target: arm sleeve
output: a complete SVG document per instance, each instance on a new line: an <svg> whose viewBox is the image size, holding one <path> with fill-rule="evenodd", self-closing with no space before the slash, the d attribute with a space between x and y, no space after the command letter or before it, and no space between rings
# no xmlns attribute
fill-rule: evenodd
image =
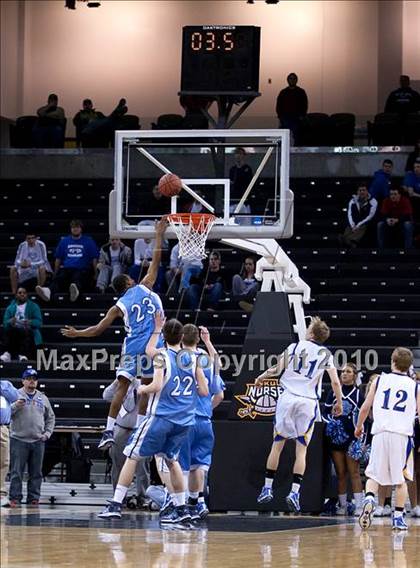
<svg viewBox="0 0 420 568"><path fill-rule="evenodd" d="M12 305L9 305L6 309L3 319L3 326L6 328L10 326L9 321L13 316L14 315L12 312L13 308Z"/></svg>
<svg viewBox="0 0 420 568"><path fill-rule="evenodd" d="M405 187L414 187L412 177L411 172L407 172L404 177L402 184Z"/></svg>
<svg viewBox="0 0 420 568"><path fill-rule="evenodd" d="M102 264L107 265L108 263L108 259L107 255L103 249L104 248L101 248L99 254L99 262Z"/></svg>
<svg viewBox="0 0 420 568"><path fill-rule="evenodd" d="M54 429L55 423L55 415L51 406L49 399L45 396L45 416L44 414L45 420L45 427L44 434L47 434L49 438L52 434Z"/></svg>
<svg viewBox="0 0 420 568"><path fill-rule="evenodd" d="M44 265L47 264L47 256L45 244L42 242L38 241L37 245L39 246L40 254L40 258L37 262L32 262L32 266L35 267L39 267Z"/></svg>
<svg viewBox="0 0 420 568"><path fill-rule="evenodd" d="M352 217L352 204L353 200L350 200L348 207L347 213L348 221L351 228L355 227L355 223Z"/></svg>
<svg viewBox="0 0 420 568"><path fill-rule="evenodd" d="M3 397L11 404L14 402L18 400L19 396L18 390L8 381L0 381L0 392Z"/></svg>
<svg viewBox="0 0 420 568"><path fill-rule="evenodd" d="M135 242L134 247L134 264L136 265L140 265L141 263L142 258L141 257L141 247L142 241L139 239L138 238Z"/></svg>
<svg viewBox="0 0 420 568"><path fill-rule="evenodd" d="M171 252L170 259L170 269L174 269L178 268L179 264L178 250L179 250L177 246L174 246Z"/></svg>
<svg viewBox="0 0 420 568"><path fill-rule="evenodd" d="M65 237L62 237L56 249L55 253L55 257L60 260L63 261L65 260Z"/></svg>
<svg viewBox="0 0 420 568"><path fill-rule="evenodd" d="M303 115L306 115L308 110L308 98L305 90L302 90L302 111Z"/></svg>
<svg viewBox="0 0 420 568"><path fill-rule="evenodd" d="M89 237L89 255L91 260L98 259L99 255L99 250L96 243L93 239L94 238Z"/></svg>
<svg viewBox="0 0 420 568"><path fill-rule="evenodd" d="M33 312L31 320L31 327L33 328L40 329L42 326L42 315L41 311L39 307L36 303L33 303Z"/></svg>

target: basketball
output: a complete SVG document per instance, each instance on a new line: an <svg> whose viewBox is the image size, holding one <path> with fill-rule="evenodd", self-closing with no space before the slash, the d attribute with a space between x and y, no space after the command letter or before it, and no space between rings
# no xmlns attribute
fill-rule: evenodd
<svg viewBox="0 0 420 568"><path fill-rule="evenodd" d="M180 178L175 174L169 173L161 177L158 184L158 189L163 195L167 197L171 197L179 194L182 188L182 182Z"/></svg>

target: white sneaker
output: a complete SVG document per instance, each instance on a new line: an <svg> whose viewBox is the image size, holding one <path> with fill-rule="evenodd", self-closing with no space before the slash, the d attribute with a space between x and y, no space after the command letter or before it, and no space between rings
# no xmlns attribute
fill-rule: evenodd
<svg viewBox="0 0 420 568"><path fill-rule="evenodd" d="M10 504L8 496L2 496L0 500L0 507L9 507L10 505Z"/></svg>
<svg viewBox="0 0 420 568"><path fill-rule="evenodd" d="M386 517L391 517L392 513L392 507L389 505L385 505L383 509L383 516Z"/></svg>
<svg viewBox="0 0 420 568"><path fill-rule="evenodd" d="M6 351L0 356L0 360L5 363L10 363L11 361L11 355L10 353Z"/></svg>
<svg viewBox="0 0 420 568"><path fill-rule="evenodd" d="M27 357L23 355L18 355L19 362L24 362L28 361L28 357Z"/></svg>
<svg viewBox="0 0 420 568"><path fill-rule="evenodd" d="M76 284L75 283L71 283L69 288L70 298L70 302L75 302L79 296L79 290Z"/></svg>
<svg viewBox="0 0 420 568"><path fill-rule="evenodd" d="M51 290L47 287L42 287L38 285L35 287L35 291L39 297L43 300L47 302L50 301L51 295Z"/></svg>

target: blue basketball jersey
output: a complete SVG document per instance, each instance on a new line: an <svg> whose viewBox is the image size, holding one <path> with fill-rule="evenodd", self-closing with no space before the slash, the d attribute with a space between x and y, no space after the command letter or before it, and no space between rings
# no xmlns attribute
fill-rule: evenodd
<svg viewBox="0 0 420 568"><path fill-rule="evenodd" d="M156 311L159 310L164 313L160 296L145 286L140 284L128 289L122 297L117 301L116 305L123 313L125 329L127 334L124 344L123 351L132 354L143 353L154 330L154 323ZM163 342L160 337L158 347L163 346Z"/></svg>
<svg viewBox="0 0 420 568"><path fill-rule="evenodd" d="M199 349L197 353L197 365L202 368L203 371L208 384L209 395L205 397L199 396L197 398L196 414L197 416L211 419L213 411L212 406L212 396L225 390L225 385L221 377L214 372L214 366L207 352L201 349Z"/></svg>
<svg viewBox="0 0 420 568"><path fill-rule="evenodd" d="M188 426L195 424L195 413L198 395L195 376L196 360L195 354L184 351L177 352L170 348L161 351L165 361L164 380L162 391L149 396L148 415L157 416L179 425Z"/></svg>

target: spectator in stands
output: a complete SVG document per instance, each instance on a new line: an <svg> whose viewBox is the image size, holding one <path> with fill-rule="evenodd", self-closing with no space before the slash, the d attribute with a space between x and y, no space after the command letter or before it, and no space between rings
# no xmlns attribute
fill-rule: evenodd
<svg viewBox="0 0 420 568"><path fill-rule="evenodd" d="M6 380L1 380L0 383L0 507L5 507L9 506L9 501L5 484L7 474L9 469L10 457L10 442L9 427L11 419L11 404L19 399L19 393L12 384L12 383Z"/></svg>
<svg viewBox="0 0 420 568"><path fill-rule="evenodd" d="M246 257L244 261L243 265L239 274L235 274L232 279L232 292L233 298L245 312L251 313L253 309L253 303L259 287L259 285L255 277L256 265L255 259L252 257Z"/></svg>
<svg viewBox="0 0 420 568"><path fill-rule="evenodd" d="M253 172L251 167L246 162L246 150L241 147L235 148L234 159L234 164L229 171L229 178L231 183L230 192L231 199L240 200L253 177Z"/></svg>
<svg viewBox="0 0 420 568"><path fill-rule="evenodd" d="M33 290L36 285L42 286L46 283L47 273L53 272L47 257L47 252L45 244L33 233L27 232L25 239L18 247L14 264L11 268L10 273L10 277L12 293L16 294L18 287L22 287L29 291Z"/></svg>
<svg viewBox="0 0 420 568"><path fill-rule="evenodd" d="M334 416L333 411L336 401L333 390L328 393L324 406L323 417L328 424L326 431L327 439L331 452L338 481L339 508L337 513L344 515L347 511L347 478L350 478L354 495L356 507L356 515L360 514L363 503L363 493L360 473L359 462L355 460L347 453L350 445L355 439L354 430L359 410L364 402L364 398L356 383L358 373L355 364L350 363L345 366L340 375L340 380L342 387L343 413L339 418ZM332 426L338 423L342 426L339 430Z"/></svg>
<svg viewBox="0 0 420 568"><path fill-rule="evenodd" d="M36 291L40 298L48 302L53 294L60 291L67 287L70 294L70 302L76 301L81 291L88 286L90 278L96 273L97 261L99 254L97 246L91 237L83 235L83 223L76 219L71 221L70 226L71 235L62 237L57 247L55 255L54 277L50 288L46 287L36 286Z"/></svg>
<svg viewBox="0 0 420 568"><path fill-rule="evenodd" d="M47 104L37 110L38 119L35 124L32 133L34 141L34 146L40 148L59 148L64 146L64 138L66 121L65 116L64 109L58 106L58 96L55 94L49 94Z"/></svg>
<svg viewBox="0 0 420 568"><path fill-rule="evenodd" d="M347 216L349 224L346 228L343 235L340 235L340 242L349 247L355 248L360 242L366 233L369 225L374 218L377 210L378 204L375 198L371 197L368 191L367 184L362 183L358 185L357 194L353 196L349 203L347 211Z"/></svg>
<svg viewBox="0 0 420 568"><path fill-rule="evenodd" d="M308 98L305 90L297 86L298 80L298 76L294 73L290 73L287 78L288 87L281 90L277 98L276 107L276 112L279 119L279 124L280 128L289 129L293 134L294 138L296 138L298 132L300 121L306 116L308 109Z"/></svg>
<svg viewBox="0 0 420 568"><path fill-rule="evenodd" d="M82 109L77 112L73 119L73 123L76 128L76 137L77 145L80 146L81 144L81 136L84 129L93 121L100 119L104 119L105 117L103 113L94 109L92 99L84 99L82 105Z"/></svg>
<svg viewBox="0 0 420 568"><path fill-rule="evenodd" d="M140 238L135 240L134 247L134 263L129 270L129 274L135 282L139 282L146 273L150 265L152 258L155 245L154 239L148 238Z"/></svg>
<svg viewBox="0 0 420 568"><path fill-rule="evenodd" d="M109 144L118 125L118 123L122 116L127 113L128 109L126 103L126 99L122 98L116 107L108 117L102 116L88 122L80 132L80 139L83 147L107 147Z"/></svg>
<svg viewBox="0 0 420 568"><path fill-rule="evenodd" d="M420 157L415 160L413 171L407 172L404 178L403 182L403 186L406 191L413 202L420 198Z"/></svg>
<svg viewBox="0 0 420 568"><path fill-rule="evenodd" d="M180 104L183 108L185 112L185 123L187 128L206 129L208 128L208 120L206 113L210 107L214 100L214 98L197 95L180 95Z"/></svg>
<svg viewBox="0 0 420 568"><path fill-rule="evenodd" d="M124 398L121 409L118 414L114 430L114 442L110 449L110 456L112 461L111 478L114 491L117 485L118 479L126 458L123 452L130 437L138 427L140 425L139 420L137 394L137 390L141 383L141 379L133 379ZM137 463L136 476L137 500L140 505L146 505L149 501L146 497L146 490L150 484L150 458L140 457ZM103 390L103 399L108 402L112 402L113 397L118 388L118 380L116 380Z"/></svg>
<svg viewBox="0 0 420 568"><path fill-rule="evenodd" d="M114 278L120 274L128 272L128 267L131 265L132 253L131 249L122 242L119 238L111 236L109 242L101 247L99 255L99 260L97 265L98 273L96 284L97 289L100 293L104 293Z"/></svg>
<svg viewBox="0 0 420 568"><path fill-rule="evenodd" d="M212 251L210 255L208 265L200 274L198 278L192 278L191 283L186 293L186 299L191 309L197 309L201 306L206 306L208 311L216 311L218 302L222 297L225 290L225 276L221 268L221 254L217 251Z"/></svg>
<svg viewBox="0 0 420 568"><path fill-rule="evenodd" d="M198 259L186 261L179 257L179 242L173 248L171 252L169 268L166 272L166 281L168 288L167 292L168 294L174 291L174 287L178 289L179 293L189 288L191 278L198 278L203 268L202 261Z"/></svg>
<svg viewBox="0 0 420 568"><path fill-rule="evenodd" d="M397 236L402 234L404 237L404 249L411 249L413 242L413 236L412 207L409 198L402 196L400 188L393 188L390 192L390 196L384 199L381 208L381 219L377 225L377 229L378 247L381 249L385 248L385 244L387 237L392 237L391 242L395 247Z"/></svg>
<svg viewBox="0 0 420 568"><path fill-rule="evenodd" d="M386 101L384 112L389 113L395 113L403 117L410 113L415 113L420 111L420 94L410 87L410 77L406 75L400 75L400 87L397 89L391 92Z"/></svg>
<svg viewBox="0 0 420 568"><path fill-rule="evenodd" d="M418 138L415 145L413 150L409 155L407 159L405 170L406 172L413 171L414 169L414 165L418 157L419 159L420 157L420 138Z"/></svg>
<svg viewBox="0 0 420 568"><path fill-rule="evenodd" d="M7 363L16 358L21 362L26 360L34 355L35 347L42 344L42 337L41 333L42 321L42 315L39 306L34 302L28 299L27 291L23 287L19 287L14 300L7 306L3 319L5 352L0 356L0 360Z"/></svg>
<svg viewBox="0 0 420 568"><path fill-rule="evenodd" d="M389 159L385 159L382 164L382 168L378 170L374 174L374 176L369 188L369 194L379 202L389 196L391 184L391 177L393 169L393 162Z"/></svg>
<svg viewBox="0 0 420 568"><path fill-rule="evenodd" d="M22 500L22 487L23 475L27 465L28 470L27 504L35 507L39 505L42 479L42 466L45 447L45 443L52 435L55 424L55 416L50 403L46 395L37 390L38 378L36 370L28 367L23 373L23 388L19 389L19 399L12 404L12 416L10 436L10 466L11 471L9 496L11 508L19 506Z"/></svg>

